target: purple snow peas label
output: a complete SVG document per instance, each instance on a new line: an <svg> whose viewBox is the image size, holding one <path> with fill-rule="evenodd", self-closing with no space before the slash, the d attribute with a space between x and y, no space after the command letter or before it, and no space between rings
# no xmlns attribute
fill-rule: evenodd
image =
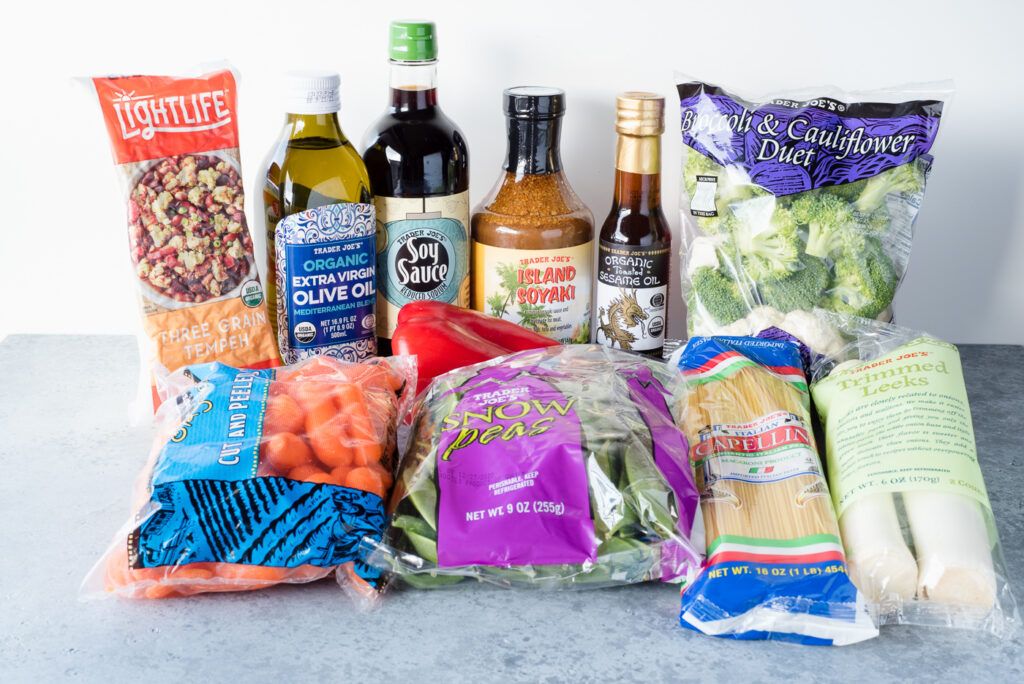
<svg viewBox="0 0 1024 684"><path fill-rule="evenodd" d="M441 567L477 564L494 566L576 563L595 560L597 544L591 516L581 423L571 400L544 379L552 373L539 367L513 368L499 366L484 369L464 385L462 397L444 421L438 450L439 506L438 560Z"/></svg>
<svg viewBox="0 0 1024 684"><path fill-rule="evenodd" d="M699 82L679 84L682 139L687 146L723 165L737 165L746 170L752 181L776 195L787 195L819 187L847 183L873 176L926 155L935 140L941 117L942 101L922 100L897 103L847 103L825 97L804 101L778 99L765 103L749 103L735 97L718 87Z"/></svg>

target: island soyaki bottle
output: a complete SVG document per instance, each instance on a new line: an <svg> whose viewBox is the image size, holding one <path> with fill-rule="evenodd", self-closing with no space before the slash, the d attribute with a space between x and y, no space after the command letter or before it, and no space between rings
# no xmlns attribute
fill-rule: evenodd
<svg viewBox="0 0 1024 684"><path fill-rule="evenodd" d="M504 168L493 191L475 209L472 219L472 308L523 326L564 343L588 343L590 336L594 231L592 214L572 189L563 171L559 148L562 117L565 112L565 92L556 88L526 86L507 89L503 96L508 139Z"/></svg>
<svg viewBox="0 0 1024 684"><path fill-rule="evenodd" d="M660 203L660 137L664 130L664 98L653 93L627 92L617 98L616 130L618 134L613 205L600 231L596 296L595 341L606 346L645 353L657 358L661 357L666 332L671 233Z"/></svg>
<svg viewBox="0 0 1024 684"><path fill-rule="evenodd" d="M390 103L387 111L368 131L363 159L367 167L377 212L378 345L381 355L388 355L399 309L410 301L430 299L469 307L469 168L468 147L460 129L443 113L437 103L437 50L436 31L434 23L401 21L390 24Z"/></svg>

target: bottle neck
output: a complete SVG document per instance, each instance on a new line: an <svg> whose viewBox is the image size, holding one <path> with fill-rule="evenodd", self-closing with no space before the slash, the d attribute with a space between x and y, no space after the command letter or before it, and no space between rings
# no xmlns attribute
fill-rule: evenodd
<svg viewBox="0 0 1024 684"><path fill-rule="evenodd" d="M286 113L286 127L290 127L289 139L312 138L322 138L332 140L346 141L339 122L337 112L321 114L304 114Z"/></svg>
<svg viewBox="0 0 1024 684"><path fill-rule="evenodd" d="M541 175L555 173L562 169L559 146L560 142L561 118L539 119L521 119L509 117L507 121L508 142L504 170L517 175Z"/></svg>
<svg viewBox="0 0 1024 684"><path fill-rule="evenodd" d="M408 62L390 61L389 85L391 96L390 106L392 113L428 109L437 106L437 84L436 61L422 62Z"/></svg>
<svg viewBox="0 0 1024 684"><path fill-rule="evenodd" d="M614 199L616 206L627 208L644 213L660 208L660 136L634 136L619 134L617 143Z"/></svg>

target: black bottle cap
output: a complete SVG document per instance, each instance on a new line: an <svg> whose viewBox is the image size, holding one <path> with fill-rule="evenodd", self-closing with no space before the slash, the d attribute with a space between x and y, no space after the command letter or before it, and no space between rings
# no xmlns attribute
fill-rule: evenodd
<svg viewBox="0 0 1024 684"><path fill-rule="evenodd" d="M565 92L558 88L538 86L517 86L505 90L503 100L505 117L519 119L532 119L532 120L557 118L563 116L565 112Z"/></svg>

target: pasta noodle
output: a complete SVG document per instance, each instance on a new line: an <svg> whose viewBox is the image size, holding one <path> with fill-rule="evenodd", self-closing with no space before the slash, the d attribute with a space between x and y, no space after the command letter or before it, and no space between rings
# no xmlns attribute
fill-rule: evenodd
<svg viewBox="0 0 1024 684"><path fill-rule="evenodd" d="M806 438L806 446L798 447L800 460L810 471L779 480L749 482L737 479L715 479L717 454L711 455L697 464L697 481L709 483L701 501L709 545L722 535L740 535L770 539L789 540L824 534L839 537L839 532L832 506L816 455L806 396L790 382L748 364L727 377L696 385L688 397L683 428L692 445L729 431L729 428L715 430L712 426L752 426L768 418L764 425L771 426L781 423L797 439ZM755 452L749 458L752 468L762 454Z"/></svg>

